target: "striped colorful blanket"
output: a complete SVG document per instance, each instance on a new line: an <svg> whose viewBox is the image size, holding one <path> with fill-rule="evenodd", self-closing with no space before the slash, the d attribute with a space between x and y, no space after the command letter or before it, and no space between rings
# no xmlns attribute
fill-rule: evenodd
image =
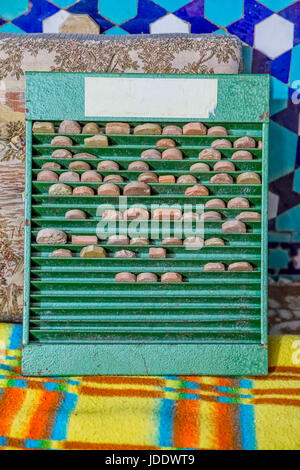
<svg viewBox="0 0 300 470"><path fill-rule="evenodd" d="M38 378L22 377L20 368L21 348L21 325L0 324L0 449L76 449L143 450L160 449L300 449L300 338L291 336L270 336L270 370L268 377L224 378L196 376L132 377L112 377L106 376L58 378Z"/></svg>

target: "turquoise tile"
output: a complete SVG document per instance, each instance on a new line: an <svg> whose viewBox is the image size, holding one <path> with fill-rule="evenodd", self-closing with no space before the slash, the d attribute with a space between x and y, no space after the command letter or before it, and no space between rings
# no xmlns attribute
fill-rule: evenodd
<svg viewBox="0 0 300 470"><path fill-rule="evenodd" d="M243 0L205 0L204 9L204 13L206 18L212 22L220 26L226 26L240 19L243 15Z"/></svg>
<svg viewBox="0 0 300 470"><path fill-rule="evenodd" d="M52 0L52 3L57 6L63 8L69 7L70 6L76 3L79 0Z"/></svg>
<svg viewBox="0 0 300 470"><path fill-rule="evenodd" d="M271 115L275 114L279 112L287 107L288 95L288 86L279 80L273 77L271 77L271 81L270 82L271 86L270 107L270 113Z"/></svg>
<svg viewBox="0 0 300 470"><path fill-rule="evenodd" d="M243 62L243 73L247 73L251 74L252 72L252 65L253 53L253 49L250 47L244 45L242 46Z"/></svg>
<svg viewBox="0 0 300 470"><path fill-rule="evenodd" d="M128 0L121 2L118 0L98 0L98 9L100 14L111 21L117 24L120 24L136 16L137 14L137 0Z"/></svg>
<svg viewBox="0 0 300 470"><path fill-rule="evenodd" d="M278 249L270 250L268 259L269 265L270 268L275 269L284 269L288 267L289 260L289 256L287 251L280 248L276 248Z"/></svg>
<svg viewBox="0 0 300 470"><path fill-rule="evenodd" d="M295 169L294 178L293 190L299 193L300 193L300 169L299 167L296 171ZM299 227L300 229L300 226Z"/></svg>
<svg viewBox="0 0 300 470"><path fill-rule="evenodd" d="M156 0L155 4L156 3L158 4L165 9L170 12L173 12L179 9L188 3L190 2L187 0Z"/></svg>
<svg viewBox="0 0 300 470"><path fill-rule="evenodd" d="M290 78L289 82L291 88L295 88L295 89L299 88L300 74L299 70L300 58L300 44L299 44L293 48L292 53L291 59L290 74ZM298 82L296 83L293 86L293 82Z"/></svg>
<svg viewBox="0 0 300 470"><path fill-rule="evenodd" d="M11 23L7 23L1 27L0 28L0 32L17 33L25 33L25 31L24 31L13 24Z"/></svg>
<svg viewBox="0 0 300 470"><path fill-rule="evenodd" d="M268 241L271 242L278 242L276 243L285 242L290 242L291 240L291 236L292 234L288 232L278 232L270 231L268 234Z"/></svg>
<svg viewBox="0 0 300 470"><path fill-rule="evenodd" d="M7 20L12 20L16 18L24 13L28 10L28 0L12 0L14 1L6 0L1 0L0 3L0 17L1 17Z"/></svg>
<svg viewBox="0 0 300 470"><path fill-rule="evenodd" d="M292 235L292 241L296 242L300 242L300 232L294 232ZM299 227L298 228L299 230Z"/></svg>
<svg viewBox="0 0 300 470"><path fill-rule="evenodd" d="M122 35L129 34L129 33L120 27L116 26L112 28L111 28L104 33L104 34L111 35Z"/></svg>
<svg viewBox="0 0 300 470"><path fill-rule="evenodd" d="M266 7L276 12L281 10L294 3L295 3L295 0L260 0L260 3L264 4Z"/></svg>
<svg viewBox="0 0 300 470"><path fill-rule="evenodd" d="M299 231L300 209L300 205L297 206L292 208L283 213L277 217L276 222L276 229L280 231Z"/></svg>
<svg viewBox="0 0 300 470"><path fill-rule="evenodd" d="M272 181L293 171L295 166L297 143L297 135L287 129L272 121L270 121L270 137L269 166L269 180Z"/></svg>

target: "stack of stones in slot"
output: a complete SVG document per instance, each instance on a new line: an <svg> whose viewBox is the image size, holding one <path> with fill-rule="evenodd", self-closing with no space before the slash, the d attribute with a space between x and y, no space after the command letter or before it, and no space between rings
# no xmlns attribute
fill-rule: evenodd
<svg viewBox="0 0 300 470"><path fill-rule="evenodd" d="M47 184L47 193L52 196L68 196L71 203L73 197L87 196L101 198L125 196L133 197L135 202L123 212L118 210L107 210L102 213L102 220L155 220L159 221L202 220L206 223L218 222L219 237L188 237L184 239L172 237L164 238L154 245L148 237L130 237L117 233L102 241L95 235L73 235L55 228L44 228L38 231L36 238L38 244L62 246L53 250L49 256L56 258L71 258L79 255L70 248L62 248L65 244L83 245L79 254L83 258L136 258L139 254L135 247L147 247L149 258L161 259L168 258L168 246L192 246L197 250L215 247L215 260L203 264L202 270L206 272L254 271L257 267L247 261L234 261L227 264L218 259L218 247L226 245L226 234L245 234L249 229L249 223L260 223L261 215L259 211L252 209L251 204L247 198L238 194L227 201L219 197L207 198L214 193L213 188L225 185L261 185L261 178L259 172L249 171L238 171L238 163L255 159L254 150L263 148L261 140L247 135L233 138L223 125L207 125L200 122L191 122L180 125L172 123L161 125L157 123L141 123L115 122L103 123L89 122L84 124L69 120L65 120L56 127L53 122L34 122L32 130L34 134L58 134L51 137L50 143L53 150L50 157L41 166L36 175L36 181ZM93 154L93 149L109 147L115 135L158 136L154 146L142 150L139 159L130 162L126 169L121 168L119 162L102 158L100 153ZM158 184L167 189L176 186L175 194L189 198L206 199L203 213L185 212L179 209L162 208L149 211L138 205L139 197L150 197ZM193 158L199 159L178 177L152 168L153 160L183 161L186 157L177 140L179 136L190 136L209 137L210 145L203 147L199 140L200 151L195 151ZM129 272L120 272L115 275L115 282L189 282L184 274L176 272L167 272L160 275L150 272L133 273ZM91 219L88 209L85 210L81 208L72 208L65 212L65 219ZM85 151L76 151L77 135L82 135ZM227 158L222 153L227 149L233 150ZM234 209L234 217L228 213L222 209ZM109 250L116 245L118 250Z"/></svg>

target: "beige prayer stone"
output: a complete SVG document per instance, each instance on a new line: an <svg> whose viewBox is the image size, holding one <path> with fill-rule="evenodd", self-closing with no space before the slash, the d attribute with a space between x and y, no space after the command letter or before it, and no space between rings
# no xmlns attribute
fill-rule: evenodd
<svg viewBox="0 0 300 470"><path fill-rule="evenodd" d="M195 221L200 220L200 215L198 213L192 212L184 212L182 216L182 220L187 221Z"/></svg>
<svg viewBox="0 0 300 470"><path fill-rule="evenodd" d="M92 188L85 186L78 186L73 189L73 195L80 196L91 196L95 194L93 188Z"/></svg>
<svg viewBox="0 0 300 470"><path fill-rule="evenodd" d="M248 262L237 262L229 264L228 269L228 271L238 271L236 272L245 271L253 271L253 266Z"/></svg>
<svg viewBox="0 0 300 470"><path fill-rule="evenodd" d="M136 282L136 275L132 273L128 272L123 272L116 274L115 278L115 282Z"/></svg>
<svg viewBox="0 0 300 470"><path fill-rule="evenodd" d="M210 263L206 263L203 267L203 271L208 272L220 272L225 271L225 267L223 263L219 262L208 262Z"/></svg>
<svg viewBox="0 0 300 470"><path fill-rule="evenodd" d="M158 282L158 276L154 273L148 272L144 272L146 273L141 273L137 275L137 282Z"/></svg>
<svg viewBox="0 0 300 470"><path fill-rule="evenodd" d="M183 245L187 247L200 248L203 246L203 238L194 236L189 236L191 237L187 237L183 242Z"/></svg>
<svg viewBox="0 0 300 470"><path fill-rule="evenodd" d="M146 160L160 160L162 157L161 153L158 150L154 149L150 149L143 151L141 154L141 159Z"/></svg>
<svg viewBox="0 0 300 470"><path fill-rule="evenodd" d="M199 154L199 159L202 160L221 160L221 153L220 151L213 148L204 148Z"/></svg>
<svg viewBox="0 0 300 470"><path fill-rule="evenodd" d="M127 184L124 188L123 192L124 196L150 196L151 194L151 189L149 185L145 183L139 182L132 182Z"/></svg>
<svg viewBox="0 0 300 470"><path fill-rule="evenodd" d="M262 148L262 142L260 139L257 143L257 148L260 149Z"/></svg>
<svg viewBox="0 0 300 470"><path fill-rule="evenodd" d="M95 245L88 245L90 246L85 246L80 252L80 257L83 258L105 258L106 256L106 251L103 247Z"/></svg>
<svg viewBox="0 0 300 470"><path fill-rule="evenodd" d="M162 133L164 135L182 135L182 130L179 126L173 125L168 125L163 128Z"/></svg>
<svg viewBox="0 0 300 470"><path fill-rule="evenodd" d="M124 178L120 175L116 174L111 174L106 176L105 176L103 180L106 183L122 183L124 182Z"/></svg>
<svg viewBox="0 0 300 470"><path fill-rule="evenodd" d="M51 140L51 145L54 146L72 146L73 144L73 143L70 137L58 135Z"/></svg>
<svg viewBox="0 0 300 470"><path fill-rule="evenodd" d="M76 121L70 120L65 120L61 122L58 129L58 133L75 134L80 134L81 132L81 128L80 124Z"/></svg>
<svg viewBox="0 0 300 470"><path fill-rule="evenodd" d="M37 176L37 181L58 181L58 176L55 172L48 170L43 170L45 171L40 171Z"/></svg>
<svg viewBox="0 0 300 470"><path fill-rule="evenodd" d="M165 160L181 160L183 159L183 155L181 151L177 148L168 148L162 152L162 159Z"/></svg>
<svg viewBox="0 0 300 470"><path fill-rule="evenodd" d="M230 208L249 208L250 206L249 200L243 197L236 197L231 199L230 199L227 204L227 207Z"/></svg>
<svg viewBox="0 0 300 470"><path fill-rule="evenodd" d="M188 175L182 175L177 178L177 183L180 184L195 184L197 183L197 179L192 175Z"/></svg>
<svg viewBox="0 0 300 470"><path fill-rule="evenodd" d="M71 209L65 213L65 218L68 219L85 219L87 218L87 214L82 210L78 209Z"/></svg>
<svg viewBox="0 0 300 470"><path fill-rule="evenodd" d="M141 173L138 177L138 182L149 183L158 183L158 178L156 174L151 172L147 172L145 173Z"/></svg>
<svg viewBox="0 0 300 470"><path fill-rule="evenodd" d="M207 246L224 246L225 244L224 240L220 238L215 237L211 237L211 238L205 240L204 245Z"/></svg>
<svg viewBox="0 0 300 470"><path fill-rule="evenodd" d="M44 169L54 170L58 170L61 169L61 165L59 163L53 162L47 162L43 164L41 168Z"/></svg>
<svg viewBox="0 0 300 470"><path fill-rule="evenodd" d="M55 244L62 245L67 243L67 235L64 231L53 228L44 228L46 229L42 229L37 233L36 240L37 244L51 244L51 245Z"/></svg>
<svg viewBox="0 0 300 470"><path fill-rule="evenodd" d="M98 189L97 194L101 196L105 195L108 196L119 196L121 193L120 189L117 185L110 183L104 183L104 184L98 187Z"/></svg>
<svg viewBox="0 0 300 470"><path fill-rule="evenodd" d="M251 160L253 159L253 155L248 151L246 150L239 150L235 152L234 152L231 157L231 160Z"/></svg>
<svg viewBox="0 0 300 470"><path fill-rule="evenodd" d="M112 209L106 209L108 210L104 210L104 211L102 214L102 220L121 220L123 219L123 215L120 211Z"/></svg>
<svg viewBox="0 0 300 470"><path fill-rule="evenodd" d="M100 134L89 137L88 137L84 139L84 144L87 148L89 146L92 147L106 147L109 145L107 136L105 135L98 135Z"/></svg>
<svg viewBox="0 0 300 470"><path fill-rule="evenodd" d="M190 171L195 172L209 172L210 170L210 168L208 164L204 163L196 163L192 165L191 164Z"/></svg>
<svg viewBox="0 0 300 470"><path fill-rule="evenodd" d="M182 245L183 243L181 239L174 237L167 237L162 240L162 245Z"/></svg>
<svg viewBox="0 0 300 470"><path fill-rule="evenodd" d="M232 176L226 173L220 173L215 175L210 178L210 183L213 184L233 184L234 182Z"/></svg>
<svg viewBox="0 0 300 470"><path fill-rule="evenodd" d="M90 170L91 168L90 164L88 162L82 161L71 161L68 168L71 170Z"/></svg>
<svg viewBox="0 0 300 470"><path fill-rule="evenodd" d="M54 125L52 122L45 122L35 121L32 127L32 132L35 133L53 133L55 132Z"/></svg>
<svg viewBox="0 0 300 470"><path fill-rule="evenodd" d="M209 191L205 186L201 185L197 185L190 187L185 190L185 195L188 196L205 196L209 195Z"/></svg>
<svg viewBox="0 0 300 470"><path fill-rule="evenodd" d="M237 219L235 220L256 221L260 221L261 219L261 214L257 212L248 211L250 212L244 211L246 212L242 212L235 217Z"/></svg>
<svg viewBox="0 0 300 470"><path fill-rule="evenodd" d="M228 134L227 129L225 127L221 126L213 126L207 129L207 135L213 136L211 135L222 136L227 136Z"/></svg>
<svg viewBox="0 0 300 470"><path fill-rule="evenodd" d="M105 130L106 134L130 134L130 126L128 123L122 122L109 122L111 123L107 123L106 126Z"/></svg>
<svg viewBox="0 0 300 470"><path fill-rule="evenodd" d="M252 138L248 136L238 138L235 142L234 140L233 147L236 148L255 148L256 146L256 141Z"/></svg>
<svg viewBox="0 0 300 470"><path fill-rule="evenodd" d="M175 184L175 176L173 175L160 175L158 179L158 183L163 184Z"/></svg>
<svg viewBox="0 0 300 470"><path fill-rule="evenodd" d="M74 235L71 237L71 241L73 245L97 245L98 241L98 240L97 236L89 235Z"/></svg>
<svg viewBox="0 0 300 470"><path fill-rule="evenodd" d="M129 237L128 237L124 235L112 235L108 238L107 243L110 245L129 245L130 242Z"/></svg>
<svg viewBox="0 0 300 470"><path fill-rule="evenodd" d="M153 123L144 123L146 124L137 125L134 129L134 134L137 135L160 135L162 131L160 125Z"/></svg>
<svg viewBox="0 0 300 470"><path fill-rule="evenodd" d="M226 205L224 201L218 198L208 200L205 204L205 208L211 208L217 209L215 208L221 209L226 207Z"/></svg>
<svg viewBox="0 0 300 470"><path fill-rule="evenodd" d="M86 124L85 124L82 129L82 134L102 134L103 132L103 130L94 122L90 122Z"/></svg>
<svg viewBox="0 0 300 470"><path fill-rule="evenodd" d="M222 224L222 232L225 233L246 233L247 231L246 226L243 222L236 220L228 220Z"/></svg>
<svg viewBox="0 0 300 470"><path fill-rule="evenodd" d="M86 152L82 152L82 153L75 154L74 153L73 158L84 159L94 159L98 158L94 155Z"/></svg>
<svg viewBox="0 0 300 470"><path fill-rule="evenodd" d="M145 209L137 206L133 206L126 210L125 210L123 214L124 220L148 220L149 218L149 212Z"/></svg>
<svg viewBox="0 0 300 470"><path fill-rule="evenodd" d="M109 160L104 160L100 162L99 162L97 166L97 170L108 171L119 171L119 164L116 162Z"/></svg>
<svg viewBox="0 0 300 470"><path fill-rule="evenodd" d="M182 212L180 209L172 208L158 208L153 210L152 217L153 220L181 220L182 216Z"/></svg>
<svg viewBox="0 0 300 470"><path fill-rule="evenodd" d="M80 175L77 173L73 171L68 171L61 173L59 177L59 181L64 182L79 182L80 180Z"/></svg>
<svg viewBox="0 0 300 470"><path fill-rule="evenodd" d="M128 171L147 171L149 170L149 166L146 162L142 161L134 161L136 162L131 162L128 166Z"/></svg>
<svg viewBox="0 0 300 470"><path fill-rule="evenodd" d="M84 182L102 182L102 178L101 174L97 173L97 171L93 170L89 170L82 173L81 177L81 181Z"/></svg>
<svg viewBox="0 0 300 470"><path fill-rule="evenodd" d="M117 258L134 258L136 257L136 253L134 251L128 250L118 250L120 251L116 251L114 256Z"/></svg>
<svg viewBox="0 0 300 470"><path fill-rule="evenodd" d="M72 193L72 187L69 186L63 183L57 183L50 186L48 192L51 195L71 195Z"/></svg>
<svg viewBox="0 0 300 470"><path fill-rule="evenodd" d="M223 160L216 162L213 168L214 171L235 171L235 165L230 161L226 160Z"/></svg>
<svg viewBox="0 0 300 470"><path fill-rule="evenodd" d="M183 129L183 135L206 135L207 131L207 129L205 125L203 123L199 122L191 122L184 125L182 131Z"/></svg>
<svg viewBox="0 0 300 470"><path fill-rule="evenodd" d="M219 213L215 211L206 211L208 212L203 212L200 217L201 220L210 221L215 221L220 220L222 219L222 215Z"/></svg>
<svg viewBox="0 0 300 470"><path fill-rule="evenodd" d="M143 237L132 237L130 241L130 245L142 246L146 246L149 245L149 240L147 238Z"/></svg>
<svg viewBox="0 0 300 470"><path fill-rule="evenodd" d="M149 250L149 258L166 258L166 249L158 247L151 247Z"/></svg>
<svg viewBox="0 0 300 470"><path fill-rule="evenodd" d="M232 142L227 139L216 139L211 143L211 147L214 148L218 149L219 148L232 148Z"/></svg>
<svg viewBox="0 0 300 470"><path fill-rule="evenodd" d="M72 158L72 153L69 151L65 149L57 149L52 153L51 158L56 158L60 159L60 158L64 159L68 159Z"/></svg>
<svg viewBox="0 0 300 470"><path fill-rule="evenodd" d="M236 179L237 184L261 184L261 179L259 175L257 173L253 172L246 172L237 176L237 181Z"/></svg>
<svg viewBox="0 0 300 470"><path fill-rule="evenodd" d="M67 249L56 249L58 250L54 250L51 254L51 257L58 258L70 258L72 257L72 253L71 250Z"/></svg>
<svg viewBox="0 0 300 470"><path fill-rule="evenodd" d="M164 283L174 283L174 282L178 283L182 282L182 275L178 273L174 272L168 272L161 275L161 282Z"/></svg>
<svg viewBox="0 0 300 470"><path fill-rule="evenodd" d="M156 143L156 147L163 148L172 147L176 147L176 142L172 139L166 138L165 138L158 140Z"/></svg>

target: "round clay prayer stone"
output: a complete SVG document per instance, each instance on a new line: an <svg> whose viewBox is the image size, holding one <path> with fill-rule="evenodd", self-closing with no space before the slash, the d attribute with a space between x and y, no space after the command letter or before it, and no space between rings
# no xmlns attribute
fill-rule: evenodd
<svg viewBox="0 0 300 470"><path fill-rule="evenodd" d="M235 171L235 165L230 161L226 160L223 160L216 162L213 168L214 171Z"/></svg>
<svg viewBox="0 0 300 470"><path fill-rule="evenodd" d="M225 127L221 126L211 126L207 131L207 135L213 136L211 135L220 136L227 136L228 134L227 129Z"/></svg>
<svg viewBox="0 0 300 470"><path fill-rule="evenodd" d="M219 148L232 148L232 142L227 139L216 139L211 143L211 147L214 148L218 149Z"/></svg>
<svg viewBox="0 0 300 470"><path fill-rule="evenodd" d="M236 179L237 184L261 184L261 179L259 175L257 173L253 172L246 172L239 175L238 174L237 181Z"/></svg>
<svg viewBox="0 0 300 470"><path fill-rule="evenodd" d="M87 147L107 147L109 144L108 139L106 135L100 135L98 134L91 137L88 137L84 139L84 145Z"/></svg>
<svg viewBox="0 0 300 470"><path fill-rule="evenodd" d="M134 134L139 135L160 135L161 133L161 129L160 125L153 123L144 123L146 124L137 125L134 129Z"/></svg>
<svg viewBox="0 0 300 470"><path fill-rule="evenodd" d="M149 249L149 258L166 258L166 249L164 248L156 247L152 247L150 248Z"/></svg>
<svg viewBox="0 0 300 470"><path fill-rule="evenodd" d="M136 253L130 250L118 250L120 251L116 251L114 256L117 258L134 258L136 257Z"/></svg>
<svg viewBox="0 0 300 470"><path fill-rule="evenodd" d="M220 173L215 175L210 178L210 183L213 184L233 184L234 182L234 181L231 175L229 175L226 173Z"/></svg>
<svg viewBox="0 0 300 470"><path fill-rule="evenodd" d="M117 185L110 183L106 183L98 187L98 192L97 190L98 195L115 196L119 196L121 193L120 189Z"/></svg>
<svg viewBox="0 0 300 470"><path fill-rule="evenodd" d="M244 271L253 271L253 266L248 262L237 262L229 264L228 269L228 271L239 271L237 272Z"/></svg>
<svg viewBox="0 0 300 470"><path fill-rule="evenodd" d="M115 278L115 282L136 282L136 275L132 273L128 272L123 272L116 274Z"/></svg>
<svg viewBox="0 0 300 470"><path fill-rule="evenodd" d="M246 233L247 231L246 226L243 222L236 220L231 220L224 222L222 225L222 232L225 233Z"/></svg>
<svg viewBox="0 0 300 470"><path fill-rule="evenodd" d="M81 128L80 124L76 121L70 120L65 120L61 122L58 129L58 133L75 134L80 134L81 132Z"/></svg>
<svg viewBox="0 0 300 470"><path fill-rule="evenodd" d="M81 177L81 181L84 182L102 182L102 176L94 170L89 170L82 173Z"/></svg>
<svg viewBox="0 0 300 470"><path fill-rule="evenodd" d="M134 161L136 162L131 162L128 166L128 171L147 171L149 170L149 166L146 162L142 161Z"/></svg>
<svg viewBox="0 0 300 470"><path fill-rule="evenodd" d="M140 182L132 182L127 184L124 188L123 193L126 196L150 196L151 194L151 189L149 185L148 187L148 184Z"/></svg>
<svg viewBox="0 0 300 470"><path fill-rule="evenodd" d="M80 252L80 257L85 258L105 258L106 256L106 250L102 247L95 245L91 245L84 247Z"/></svg>
<svg viewBox="0 0 300 470"><path fill-rule="evenodd" d="M54 258L71 258L72 256L72 252L68 249L58 249L56 250L55 250L51 253L51 257Z"/></svg>
<svg viewBox="0 0 300 470"><path fill-rule="evenodd" d="M246 198L240 197L236 197L231 199L230 199L227 204L227 207L230 208L248 208L250 207L250 203L249 202Z"/></svg>
<svg viewBox="0 0 300 470"><path fill-rule="evenodd" d="M43 164L41 168L44 169L54 170L58 170L61 169L61 165L59 163L53 162L47 162Z"/></svg>
<svg viewBox="0 0 300 470"><path fill-rule="evenodd" d="M104 210L104 211L102 214L102 220L121 220L123 219L123 215L120 211L112 209L106 209L108 210Z"/></svg>
<svg viewBox="0 0 300 470"><path fill-rule="evenodd" d="M150 149L143 151L141 154L141 159L146 160L160 160L162 157L161 153L158 150L154 149Z"/></svg>
<svg viewBox="0 0 300 470"><path fill-rule="evenodd" d="M200 185L196 185L191 187L190 187L185 190L185 196L205 196L209 195L209 190L204 186Z"/></svg>
<svg viewBox="0 0 300 470"><path fill-rule="evenodd" d="M204 163L196 163L192 165L191 164L190 171L195 172L209 172L210 170L210 168L208 164Z"/></svg>
<svg viewBox="0 0 300 470"><path fill-rule="evenodd" d="M168 125L163 128L162 133L164 135L182 135L182 130L179 126L173 125Z"/></svg>
<svg viewBox="0 0 300 470"><path fill-rule="evenodd" d="M128 123L122 122L109 122L111 123L107 123L106 126L105 130L106 134L130 134L130 126Z"/></svg>
<svg viewBox="0 0 300 470"><path fill-rule="evenodd" d="M46 170L39 172L37 176L37 181L58 181L58 175L54 172L49 170Z"/></svg>
<svg viewBox="0 0 300 470"><path fill-rule="evenodd" d="M124 220L148 220L149 218L149 212L145 209L140 207L134 206L133 206L126 210L125 210L123 214Z"/></svg>
<svg viewBox="0 0 300 470"><path fill-rule="evenodd" d="M67 234L63 231L53 228L46 228L41 230L37 233L36 240L37 244L52 244L52 245L56 244L60 245L68 243L67 242Z"/></svg>
<svg viewBox="0 0 300 470"><path fill-rule="evenodd" d="M82 152L82 153L75 154L74 153L73 158L84 159L94 159L98 158L94 155L86 152Z"/></svg>
<svg viewBox="0 0 300 470"><path fill-rule="evenodd" d="M147 238L141 237L132 237L130 241L130 245L145 246L149 245L149 240Z"/></svg>
<svg viewBox="0 0 300 470"><path fill-rule="evenodd" d="M79 209L74 209L67 211L65 214L65 218L68 219L85 219L87 218L87 214L83 211Z"/></svg>
<svg viewBox="0 0 300 470"><path fill-rule="evenodd" d="M200 220L200 215L194 212L184 212L182 216L182 220L189 221L195 221Z"/></svg>
<svg viewBox="0 0 300 470"><path fill-rule="evenodd" d="M142 173L138 176L138 180L139 182L148 183L158 183L158 178L156 174L151 172L146 172L148 173Z"/></svg>
<svg viewBox="0 0 300 470"><path fill-rule="evenodd" d="M71 195L72 193L72 187L69 186L63 183L57 183L50 186L48 192L51 195Z"/></svg>
<svg viewBox="0 0 300 470"><path fill-rule="evenodd" d="M162 245L182 245L182 243L183 243L181 239L174 237L167 237L162 240Z"/></svg>
<svg viewBox="0 0 300 470"><path fill-rule="evenodd" d="M178 273L174 272L168 272L161 275L161 282L164 283L171 283L175 282L177 283L182 282L182 275Z"/></svg>
<svg viewBox="0 0 300 470"><path fill-rule="evenodd" d="M204 245L207 246L224 246L225 244L224 240L220 238L214 237L213 237L206 240L205 239Z"/></svg>
<svg viewBox="0 0 300 470"><path fill-rule="evenodd" d="M202 213L200 217L201 220L210 221L214 221L221 220L222 218L221 214L215 211L209 211Z"/></svg>
<svg viewBox="0 0 300 470"><path fill-rule="evenodd" d="M211 148L204 148L199 154L199 159L202 160L221 160L221 152L218 150Z"/></svg>
<svg viewBox="0 0 300 470"><path fill-rule="evenodd" d="M90 170L91 168L90 164L88 162L80 161L71 161L68 167L71 170Z"/></svg>
<svg viewBox="0 0 300 470"><path fill-rule="evenodd" d="M137 282L158 282L158 277L156 274L148 272L144 272L146 273L141 273L137 275Z"/></svg>
<svg viewBox="0 0 300 470"><path fill-rule="evenodd" d="M129 237L128 237L124 235L113 235L108 238L107 243L110 245L129 245Z"/></svg>
<svg viewBox="0 0 300 470"><path fill-rule="evenodd" d="M181 160L183 159L183 155L181 151L177 148L168 148L162 152L162 159L165 160Z"/></svg>
<svg viewBox="0 0 300 470"><path fill-rule="evenodd" d="M203 123L199 122L192 122L185 124L183 127L183 135L206 135L207 131L207 129L205 125Z"/></svg>
<svg viewBox="0 0 300 470"><path fill-rule="evenodd" d="M156 143L156 147L162 148L175 147L176 147L176 142L172 139L166 138L165 138L158 140Z"/></svg>
<svg viewBox="0 0 300 470"><path fill-rule="evenodd" d="M256 221L260 221L261 219L261 214L257 212L248 211L250 212L244 211L246 212L242 212L235 217L237 219L235 220Z"/></svg>
<svg viewBox="0 0 300 470"><path fill-rule="evenodd" d="M177 178L177 183L180 184L193 184L197 183L197 179L192 175L182 175Z"/></svg>
<svg viewBox="0 0 300 470"><path fill-rule="evenodd" d="M69 171L61 173L59 177L59 181L66 182L79 182L80 180L80 175L77 173L73 171Z"/></svg>
<svg viewBox="0 0 300 470"><path fill-rule="evenodd" d="M248 136L244 136L246 137L241 137L234 141L233 146L235 148L255 148L256 146L256 141L252 138Z"/></svg>
<svg viewBox="0 0 300 470"><path fill-rule="evenodd" d="M33 123L32 130L33 133L53 133L55 132L54 125L52 122L43 122L37 121Z"/></svg>
<svg viewBox="0 0 300 470"><path fill-rule="evenodd" d="M212 208L217 209L215 208L221 209L226 207L226 205L224 201L218 198L208 200L205 204L205 208Z"/></svg>
<svg viewBox="0 0 300 470"><path fill-rule="evenodd" d="M158 183L163 184L175 184L175 176L173 175L160 175L158 179Z"/></svg>
<svg viewBox="0 0 300 470"><path fill-rule="evenodd" d="M79 186L73 189L73 195L80 196L90 196L94 195L94 189L86 186Z"/></svg>
<svg viewBox="0 0 300 470"><path fill-rule="evenodd" d="M247 160L252 160L253 158L253 156L249 151L245 150L239 150L235 152L234 152L231 157L231 160L242 160L240 161Z"/></svg>
<svg viewBox="0 0 300 470"><path fill-rule="evenodd" d="M73 143L70 137L64 136L57 135L59 136L55 136L51 141L51 145L54 146L72 146L73 144Z"/></svg>
<svg viewBox="0 0 300 470"><path fill-rule="evenodd" d="M72 158L72 154L69 150L63 149L57 149L52 153L51 158L62 159L70 159Z"/></svg>
<svg viewBox="0 0 300 470"><path fill-rule="evenodd" d="M90 122L86 124L85 124L82 129L82 134L102 134L103 132L103 130L94 122Z"/></svg>
<svg viewBox="0 0 300 470"><path fill-rule="evenodd" d="M108 171L119 171L119 164L116 162L108 160L102 160L104 161L99 162L97 166L97 170Z"/></svg>
<svg viewBox="0 0 300 470"><path fill-rule="evenodd" d="M172 208L158 208L153 210L152 217L153 220L180 220L182 217L182 212L180 209Z"/></svg>
<svg viewBox="0 0 300 470"><path fill-rule="evenodd" d="M115 174L111 174L106 176L105 176L103 180L106 183L122 183L124 182L124 178L120 175Z"/></svg>
<svg viewBox="0 0 300 470"><path fill-rule="evenodd" d="M187 247L197 248L201 248L203 245L203 239L200 237L190 236L192 237L188 237L183 241L183 245Z"/></svg>
<svg viewBox="0 0 300 470"><path fill-rule="evenodd" d="M219 262L208 262L210 263L206 263L203 267L203 271L208 272L221 272L225 271L225 267L223 263Z"/></svg>

